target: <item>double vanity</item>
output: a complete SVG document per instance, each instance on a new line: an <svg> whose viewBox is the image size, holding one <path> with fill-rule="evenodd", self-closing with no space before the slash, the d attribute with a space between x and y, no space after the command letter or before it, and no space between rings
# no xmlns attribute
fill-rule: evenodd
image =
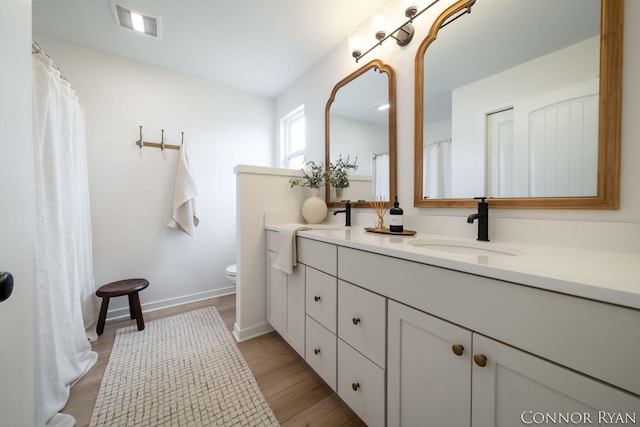
<svg viewBox="0 0 640 427"><path fill-rule="evenodd" d="M427 425L484 426L535 424L543 418L548 424L575 423L578 416L585 425L614 420L640 423L640 292L636 284L640 273L637 256L502 242L483 242L431 235L399 236L368 233L358 227L312 230L297 233L297 265L290 276L273 268L278 227L267 227L267 320L364 422L371 426Z"/></svg>

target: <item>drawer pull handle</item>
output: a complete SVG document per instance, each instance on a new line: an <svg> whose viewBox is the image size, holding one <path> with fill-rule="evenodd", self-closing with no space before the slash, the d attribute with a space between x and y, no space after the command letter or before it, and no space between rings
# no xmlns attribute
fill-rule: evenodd
<svg viewBox="0 0 640 427"><path fill-rule="evenodd" d="M313 351L315 355L317 355L322 351L318 348L315 348Z"/></svg>
<svg viewBox="0 0 640 427"><path fill-rule="evenodd" d="M457 356L462 356L464 349L463 345L457 344L456 344L452 346L452 349L453 353Z"/></svg>
<svg viewBox="0 0 640 427"><path fill-rule="evenodd" d="M474 355L474 361L477 365L481 367L485 367L487 363L487 358L486 356L481 354L476 354L478 355Z"/></svg>
<svg viewBox="0 0 640 427"><path fill-rule="evenodd" d="M361 321L359 317L355 317L352 319L352 323L355 325L358 325L360 322Z"/></svg>
<svg viewBox="0 0 640 427"><path fill-rule="evenodd" d="M352 388L355 392L356 391L358 390L360 386L359 383L352 383Z"/></svg>
<svg viewBox="0 0 640 427"><path fill-rule="evenodd" d="M314 296L314 301L318 302L322 299L321 298L320 296Z"/></svg>

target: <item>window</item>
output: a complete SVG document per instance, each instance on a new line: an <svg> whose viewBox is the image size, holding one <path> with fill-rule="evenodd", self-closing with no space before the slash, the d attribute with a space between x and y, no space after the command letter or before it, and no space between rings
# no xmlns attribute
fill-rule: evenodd
<svg viewBox="0 0 640 427"><path fill-rule="evenodd" d="M305 150L306 146L305 139L305 126L304 105L301 105L281 119L281 151L282 155L281 160L282 167L294 169L300 169L304 167Z"/></svg>

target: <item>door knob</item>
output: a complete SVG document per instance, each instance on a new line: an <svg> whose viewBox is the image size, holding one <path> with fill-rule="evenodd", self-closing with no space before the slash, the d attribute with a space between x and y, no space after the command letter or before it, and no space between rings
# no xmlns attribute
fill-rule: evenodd
<svg viewBox="0 0 640 427"><path fill-rule="evenodd" d="M11 273L5 272L0 272L0 302L4 301L11 295L13 288L13 277Z"/></svg>
<svg viewBox="0 0 640 427"><path fill-rule="evenodd" d="M462 356L464 349L463 345L457 344L456 344L452 346L452 350L454 354L458 356Z"/></svg>
<svg viewBox="0 0 640 427"><path fill-rule="evenodd" d="M481 354L475 354L473 358L475 363L479 366L481 367L485 367L487 363L487 358L485 355Z"/></svg>

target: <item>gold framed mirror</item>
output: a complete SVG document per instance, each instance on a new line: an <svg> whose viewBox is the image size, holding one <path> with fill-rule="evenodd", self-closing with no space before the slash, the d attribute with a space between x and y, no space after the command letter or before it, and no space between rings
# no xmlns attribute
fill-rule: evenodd
<svg viewBox="0 0 640 427"><path fill-rule="evenodd" d="M448 118L451 130L442 125L438 135L436 115L428 110L434 105L424 98L439 82L440 77L427 62L430 50L436 51L436 44L458 34L474 15L481 15L481 8L500 7L500 13L495 12L482 23L504 31L503 38L487 40L491 54L476 52L480 35L466 34L460 45L466 46L466 51L446 50L447 58L458 58L461 54L477 60L466 68L482 68L479 57L485 62L498 61L497 53L507 49L501 39L512 41L522 51L534 51L538 49L525 44L508 30L509 26L503 21L490 21L499 18L507 2L511 9L521 12L527 2L460 0L446 9L436 20L418 49L415 58L414 207L474 207L477 203L472 197L488 195L491 207L559 209L619 209L623 20L623 0L592 0L578 3L530 0L531 4L545 5L528 40L541 41L552 39L551 20L557 21L555 25L567 27L576 21L576 16L590 14L594 35L582 35L553 51L542 51L537 57L525 59L527 66L539 65L543 60L554 65L552 80L564 74L571 87L558 90L537 89L535 101L533 96L514 101L507 98L495 102L494 93L518 92L514 85L507 87L508 75L494 70L475 81L467 80L450 94L448 100L454 113ZM576 170L569 162L575 162L566 149L550 152L534 148L543 144L532 140L537 122L534 113L544 116L550 110L538 106L541 98L551 98L564 109L569 103L568 99L589 99L592 105L580 118L585 129L591 123L592 132L576 143L587 153L582 155L584 171L579 185L566 185L568 170ZM574 76L574 71L560 68L559 62L571 63L577 50L590 65L580 69L590 69L593 77ZM449 182L468 183L467 189L447 188L430 175L441 176L442 156L449 156L443 164L451 166ZM545 156L555 162L563 181L540 177L534 167L543 168ZM514 73L517 68L525 78L523 86L533 91L537 84L532 79L539 73L523 72L532 68L519 68L521 63L513 63L507 71ZM492 125L499 136L502 129L512 128L497 140L508 141L498 147L508 147L500 151L491 146ZM530 11L526 19L509 21L518 30L534 18ZM509 108L516 112L504 119L505 127L496 117ZM430 154L430 145L450 145L436 154ZM524 181L511 181L502 177L520 174ZM569 137L551 136L557 141L570 141ZM549 180L552 191L544 190L545 179ZM474 127L481 131L471 134L463 133ZM592 4L592 12L582 9L588 3ZM516 149L521 153L520 160L514 161ZM553 193L553 187L570 189ZM474 162L481 165L481 172L476 172ZM471 99L480 99L484 101L471 105ZM599 50L599 56L586 54ZM557 102L559 92L563 93L561 102ZM590 99L582 95L591 90ZM526 139L518 139L517 135L525 135ZM478 90L480 80L484 91ZM570 17L562 20L563 13ZM502 87L495 85L498 79ZM563 160L553 160L554 156Z"/></svg>
<svg viewBox="0 0 640 427"><path fill-rule="evenodd" d="M327 168L339 158L348 159L352 162L357 158L358 169L349 173L350 187L344 190L344 194L337 196L335 190L329 185L325 186L325 199L329 207L336 207L344 205L339 200L351 200L352 207L361 208L373 207L371 202L376 194L384 195L384 199L390 207L392 198L396 193L396 80L394 69L379 60L372 60L336 84L331 93L325 109L325 164Z"/></svg>

